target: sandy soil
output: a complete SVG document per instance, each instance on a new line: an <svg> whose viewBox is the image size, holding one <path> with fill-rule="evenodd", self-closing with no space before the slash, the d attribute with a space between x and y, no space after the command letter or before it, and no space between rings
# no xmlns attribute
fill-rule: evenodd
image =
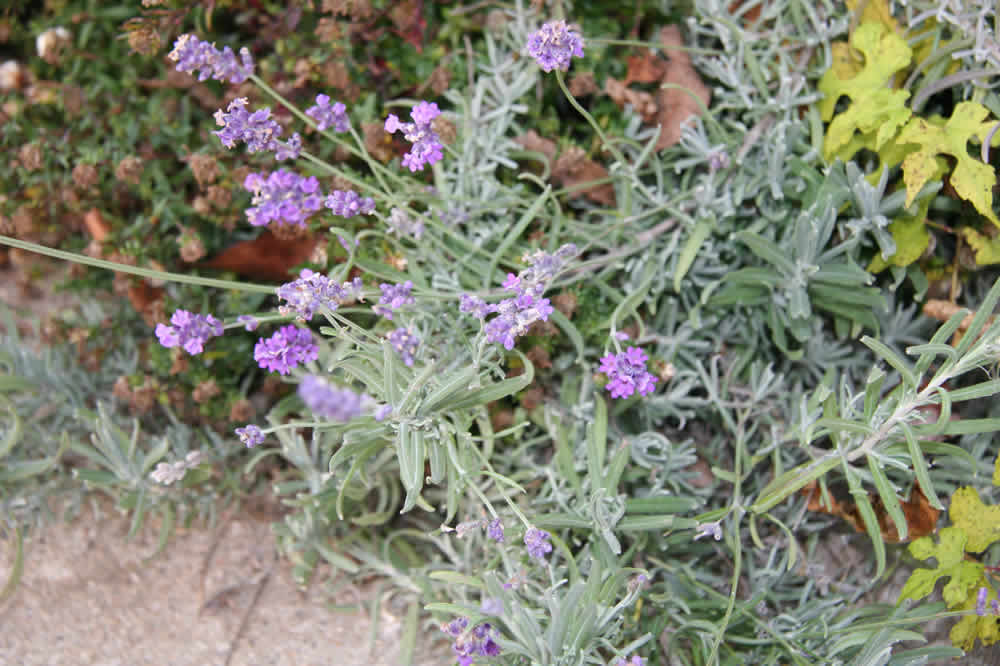
<svg viewBox="0 0 1000 666"><path fill-rule="evenodd" d="M320 583L303 592L293 582L287 562L276 560L269 524L251 519L232 519L213 531L179 530L164 552L155 556L156 536L153 529L126 542L127 522L119 517L96 517L92 512L69 523L45 527L25 543L25 574L14 595L0 607L0 664L7 666L214 666L319 666L399 664L399 644L402 634L402 613L383 612L378 622L379 634L374 651L369 653L370 620L364 612L331 610L327 604L356 604L365 594L358 589L330 599ZM441 643L418 652L416 663L425 666L453 664ZM12 565L11 541L0 540L0 584L6 580Z"/></svg>

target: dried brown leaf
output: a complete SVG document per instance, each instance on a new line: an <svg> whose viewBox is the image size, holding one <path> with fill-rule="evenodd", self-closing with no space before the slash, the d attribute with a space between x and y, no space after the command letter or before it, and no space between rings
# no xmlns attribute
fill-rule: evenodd
<svg viewBox="0 0 1000 666"><path fill-rule="evenodd" d="M287 239L279 239L267 229L255 239L234 244L200 266L207 268L231 271L245 277L278 282L288 281L291 268L308 260L314 249L318 239L312 234L306 234L299 238Z"/></svg>
<svg viewBox="0 0 1000 666"><path fill-rule="evenodd" d="M680 29L677 25L663 27L660 32L660 39L669 61L662 83L669 83L683 88L666 88L659 91L657 100L659 105L658 121L662 126L662 131L656 146L657 150L672 146L679 142L681 135L681 127L690 117L701 115L702 107L696 99L707 108L711 97L710 91L692 66L688 53L682 49L684 45Z"/></svg>

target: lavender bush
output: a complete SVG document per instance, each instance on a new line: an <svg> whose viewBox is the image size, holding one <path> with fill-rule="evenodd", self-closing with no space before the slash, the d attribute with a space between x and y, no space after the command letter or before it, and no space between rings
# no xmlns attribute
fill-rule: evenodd
<svg viewBox="0 0 1000 666"><path fill-rule="evenodd" d="M903 198L870 183L865 164L824 163L816 81L832 66L829 44L849 31L852 17L831 3L778 2L751 20L746 6L694 0L683 28L695 69L714 86L669 147L658 147L665 126L645 126L635 104L626 106L614 133L578 100L566 78L613 55L620 44L561 19L539 16L520 2L498 13L467 61L468 76L439 97L390 100L380 124L386 144L399 134L406 151L385 163L358 129L363 111L320 91L303 112L267 82L248 47L217 47L193 33L179 36L169 57L178 71L229 86L252 83L272 107L235 96L215 113L217 147L254 166L239 186L252 195L244 224L280 234L308 230L334 239L342 260L322 272L307 267L278 287L141 269L2 237L4 243L133 274L266 295L257 308L210 312L178 307L154 332L159 345L205 358L223 338L253 332L257 343L231 366L255 366L290 388L267 415L193 451L164 437L143 451L104 407L81 417L97 432L93 441L67 444L91 465L78 476L130 496L134 510L175 511L204 468L243 454L238 471L251 477L262 460L277 455L292 472L273 492L293 511L275 527L278 546L304 585L321 564L354 576L381 575L392 584L376 602L411 608L408 631L436 626L458 664L916 663L962 654L952 646L919 647L921 626L943 614L941 604L890 607L870 601L888 567L906 565L905 551L887 544L872 503L879 502L901 536L908 530L897 495L916 483L936 505L963 479L988 475L994 457L987 446L1000 423L987 402L1000 385L976 371L995 362L1000 324L987 320L1000 297L992 272L968 278L965 298L979 313L955 348L945 344L963 318L957 314L935 334L896 291L909 278L909 301L931 288L926 275L903 269L878 282L862 262L895 249L887 217L904 212ZM573 113L573 131L553 136L568 144L585 131L606 176L556 189L547 179L556 161L520 141L531 127L533 95L543 92ZM818 554L835 519L808 506L807 490L846 485L868 532L853 539L873 554L851 571L836 571ZM940 19L960 31L981 32L983 14L943 4ZM965 64L990 61L990 41L978 37L957 55ZM28 376L32 361L8 356L11 375ZM969 402L964 420L928 418ZM577 188L608 187L604 198L572 196ZM921 14L906 10L914 26L930 21L931 4ZM686 85L662 83L696 99ZM329 161L335 149L350 161Z"/></svg>

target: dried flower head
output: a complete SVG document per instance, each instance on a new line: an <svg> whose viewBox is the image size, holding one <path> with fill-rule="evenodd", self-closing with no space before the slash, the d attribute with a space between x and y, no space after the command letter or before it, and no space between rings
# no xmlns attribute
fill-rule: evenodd
<svg viewBox="0 0 1000 666"><path fill-rule="evenodd" d="M144 168L143 162L138 156L132 155L123 158L116 167L115 172L115 176L117 180L134 185L139 185Z"/></svg>
<svg viewBox="0 0 1000 666"><path fill-rule="evenodd" d="M72 169L72 178L75 185L81 189L88 189L96 185L98 178L98 172L95 166L91 164L79 163Z"/></svg>
<svg viewBox="0 0 1000 666"><path fill-rule="evenodd" d="M62 53L69 45L71 41L71 34L67 29L61 26L47 29L36 37L36 49L39 56L48 63L54 65L59 63Z"/></svg>
<svg viewBox="0 0 1000 666"><path fill-rule="evenodd" d="M218 176L218 163L212 155L194 153L187 156L187 161L198 184L203 188L215 182Z"/></svg>

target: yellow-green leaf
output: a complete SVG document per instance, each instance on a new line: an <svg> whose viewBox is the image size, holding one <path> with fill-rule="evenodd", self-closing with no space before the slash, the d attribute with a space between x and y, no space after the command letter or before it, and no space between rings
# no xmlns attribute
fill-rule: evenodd
<svg viewBox="0 0 1000 666"><path fill-rule="evenodd" d="M1000 486L1000 455L998 455L995 464L992 480L993 485Z"/></svg>
<svg viewBox="0 0 1000 666"><path fill-rule="evenodd" d="M850 141L856 132L873 133L876 150L895 135L898 129L910 118L911 112L905 105L910 92L886 87L890 78L909 64L912 50L903 39L880 23L865 22L851 36L851 45L865 56L864 67L849 79L842 79L835 69L828 70L819 82L819 88L826 96L818 105L823 120L830 122L824 144L824 157L829 161ZM852 103L844 112L833 117L837 101L843 96L849 97Z"/></svg>
<svg viewBox="0 0 1000 666"><path fill-rule="evenodd" d="M847 0L846 3L848 8L852 13L858 10L859 5L863 5L860 18L860 23L880 23L890 30L897 33L901 32L898 22L892 16L887 0Z"/></svg>
<svg viewBox="0 0 1000 666"><path fill-rule="evenodd" d="M955 491L952 497L949 513L952 524L963 531L967 536L966 550L975 553L981 552L1000 538L1000 506L987 506L981 500L976 490L971 487L961 487Z"/></svg>
<svg viewBox="0 0 1000 666"><path fill-rule="evenodd" d="M934 161L937 155L945 154L955 158L957 163L951 178L951 184L960 197L972 203L979 212L1000 227L1000 221L992 210L992 189L996 182L996 175L993 167L977 160L969 154L968 143L975 136L982 140L996 121L985 122L990 110L975 102L964 102L957 104L952 115L942 127L921 118L914 118L909 121L896 139L901 143L919 144L920 149L909 154L903 161L904 180L907 190L906 206L910 205L922 187L933 178L936 168Z"/></svg>
<svg viewBox="0 0 1000 666"><path fill-rule="evenodd" d="M962 529L955 527L945 527L939 533L940 542L935 544L931 537L922 537L912 542L909 548L911 555L920 560L932 558L937 559L937 569L915 569L901 591L898 603L905 599L919 600L931 594L938 579L945 577L950 579L943 589L943 596L949 607L964 602L967 598L969 589L982 575L983 567L981 563L964 560L964 555L967 545L967 537Z"/></svg>
<svg viewBox="0 0 1000 666"><path fill-rule="evenodd" d="M981 234L971 227L965 227L961 229L962 236L974 252L977 265L982 266L993 264L1000 263L1000 237L992 238Z"/></svg>
<svg viewBox="0 0 1000 666"><path fill-rule="evenodd" d="M985 646L991 645L1000 639L1000 625L997 617L989 614L982 616L971 613L961 619L952 629L949 634L949 638L955 646L967 651L973 649L976 639L980 639ZM976 608L978 590L983 587L988 589L987 604L992 600L997 598L991 583L987 581L986 576L982 575L970 588L968 596L962 604L951 610L959 610L972 611Z"/></svg>
<svg viewBox="0 0 1000 666"><path fill-rule="evenodd" d="M896 252L887 260L882 257L881 253L876 254L868 268L869 272L877 273L890 265L906 267L920 258L930 243L930 235L922 217L903 216L893 221L888 228L896 244Z"/></svg>

